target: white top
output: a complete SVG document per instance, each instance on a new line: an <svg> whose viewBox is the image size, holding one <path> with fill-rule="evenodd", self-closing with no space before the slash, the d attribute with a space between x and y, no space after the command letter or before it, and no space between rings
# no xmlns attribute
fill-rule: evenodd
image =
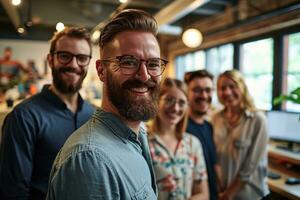
<svg viewBox="0 0 300 200"><path fill-rule="evenodd" d="M241 181L245 182L245 186L240 190L234 198L234 200L244 199L245 200L252 200L259 199L269 193L267 182L267 146L268 138L266 128L266 118L262 112L253 112L245 111L237 126L231 128L225 119L223 109L212 116L212 123L214 131L214 138L217 150L217 163L220 167L221 171L221 183L222 188L226 188L234 181L235 177L239 177Z"/></svg>

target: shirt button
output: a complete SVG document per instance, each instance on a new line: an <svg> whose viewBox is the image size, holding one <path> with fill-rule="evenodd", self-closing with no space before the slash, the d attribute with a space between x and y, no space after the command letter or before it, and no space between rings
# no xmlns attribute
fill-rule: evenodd
<svg viewBox="0 0 300 200"><path fill-rule="evenodd" d="M133 139L136 139L136 134L132 133L130 137Z"/></svg>

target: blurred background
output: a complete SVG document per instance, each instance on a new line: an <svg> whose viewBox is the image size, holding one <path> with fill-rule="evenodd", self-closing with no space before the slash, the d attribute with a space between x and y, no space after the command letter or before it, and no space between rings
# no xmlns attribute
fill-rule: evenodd
<svg viewBox="0 0 300 200"><path fill-rule="evenodd" d="M0 7L0 53L7 45L13 49L13 58L27 65L28 61L33 61L38 72L42 77L39 82L51 81L49 77L49 70L45 59L49 49L48 41L55 31L59 30L65 26L82 26L89 29L93 37L94 44L93 59L90 65L90 69L82 93L91 99L101 97L100 84L95 72L95 60L99 58L99 52L97 42L101 28L113 15L125 8L134 8L146 10L156 18L159 24L159 40L162 50L162 56L170 61L165 75L182 79L184 72L205 68L216 76L225 70L234 68L241 70L246 79L258 108L266 110L285 110L295 112L300 112L300 105L290 102L284 102L278 105L273 105L273 99L281 94L287 94L300 86L300 0L161 0L53 0L49 1L43 0L1 0Z"/></svg>
<svg viewBox="0 0 300 200"><path fill-rule="evenodd" d="M299 185L288 185L284 182L286 177L300 177L300 133L300 30L300 0L126 0L4 0L0 0L0 60L8 55L4 52L7 46L12 50L9 54L12 61L31 73L21 73L19 79L11 83L11 87L4 95L0 96L0 125L8 112L20 101L40 91L43 84L51 82L51 71L46 61L46 57L49 51L49 40L54 32L62 30L66 26L80 26L85 27L91 32L93 43L93 53L87 77L80 92L88 100L94 104L100 106L102 94L101 87L95 68L95 62L99 57L99 49L97 43L102 26L114 15L123 9L130 8L142 9L151 13L156 19L159 25L158 40L162 50L162 57L170 61L163 76L175 77L182 80L185 72L202 69L206 69L214 75L216 80L219 74L228 69L236 69L241 71L246 80L248 86L258 108L267 112L268 134L271 139L269 147L269 168L285 178L269 178L268 182L272 192L278 194L278 199L300 199L300 192ZM274 104L274 99L281 95L286 95L296 101L284 101ZM219 106L216 95L213 95L213 106ZM278 144L284 143L284 150L277 148Z"/></svg>

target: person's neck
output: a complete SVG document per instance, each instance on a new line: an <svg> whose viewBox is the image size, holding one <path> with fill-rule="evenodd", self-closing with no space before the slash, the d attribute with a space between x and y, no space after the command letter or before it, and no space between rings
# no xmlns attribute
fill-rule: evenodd
<svg viewBox="0 0 300 200"><path fill-rule="evenodd" d="M55 94L66 104L67 108L73 112L73 113L77 113L76 112L78 108L78 93L70 94L65 94L59 91L54 85L50 85L49 90L50 90Z"/></svg>
<svg viewBox="0 0 300 200"><path fill-rule="evenodd" d="M234 127L235 126L238 124L242 115L243 110L239 108L231 108L227 107L225 110L224 114L226 119L230 126Z"/></svg>
<svg viewBox="0 0 300 200"><path fill-rule="evenodd" d="M227 115L240 115L243 111L241 108L237 107L226 107L225 110L224 110Z"/></svg>
<svg viewBox="0 0 300 200"><path fill-rule="evenodd" d="M175 136L176 138L176 126L174 125L165 125L162 123L161 123L159 131L157 134L159 134L161 136Z"/></svg>
<svg viewBox="0 0 300 200"><path fill-rule="evenodd" d="M179 141L177 136L176 135L176 127L174 126L168 126L161 124L160 128L157 134L166 146L169 151L175 154L178 144Z"/></svg>
<svg viewBox="0 0 300 200"><path fill-rule="evenodd" d="M109 112L112 113L122 120L134 133L138 136L140 129L140 127L141 121L137 121L129 120L124 117L118 112L117 108L110 103L106 100L105 101L105 96L102 100L101 110L102 108L105 112Z"/></svg>
<svg viewBox="0 0 300 200"><path fill-rule="evenodd" d="M190 111L189 116L192 120L198 124L203 124L205 120L205 114L201 115L195 114L191 112Z"/></svg>
<svg viewBox="0 0 300 200"><path fill-rule="evenodd" d="M7 56L2 58L4 59L2 60L6 61L10 61L11 59L11 58Z"/></svg>

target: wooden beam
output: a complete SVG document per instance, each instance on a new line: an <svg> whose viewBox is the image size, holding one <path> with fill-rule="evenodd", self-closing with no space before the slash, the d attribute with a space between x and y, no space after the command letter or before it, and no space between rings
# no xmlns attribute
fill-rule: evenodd
<svg viewBox="0 0 300 200"><path fill-rule="evenodd" d="M160 26L162 25L169 24L177 20L190 13L205 3L206 3L211 0L175 0L177 1L173 1L172 3L165 7L154 16Z"/></svg>
<svg viewBox="0 0 300 200"><path fill-rule="evenodd" d="M298 25L300 24L300 20L299 16L300 14L300 10L296 10L291 12L281 15L248 24L242 25L224 30L216 32L212 34L206 35L204 32L204 41L198 49L204 49L219 45L221 44L228 43L253 37L279 30ZM192 49L185 47L180 38L178 40L173 42L169 44L169 48L168 49L170 53L180 54L191 51L197 49Z"/></svg>

